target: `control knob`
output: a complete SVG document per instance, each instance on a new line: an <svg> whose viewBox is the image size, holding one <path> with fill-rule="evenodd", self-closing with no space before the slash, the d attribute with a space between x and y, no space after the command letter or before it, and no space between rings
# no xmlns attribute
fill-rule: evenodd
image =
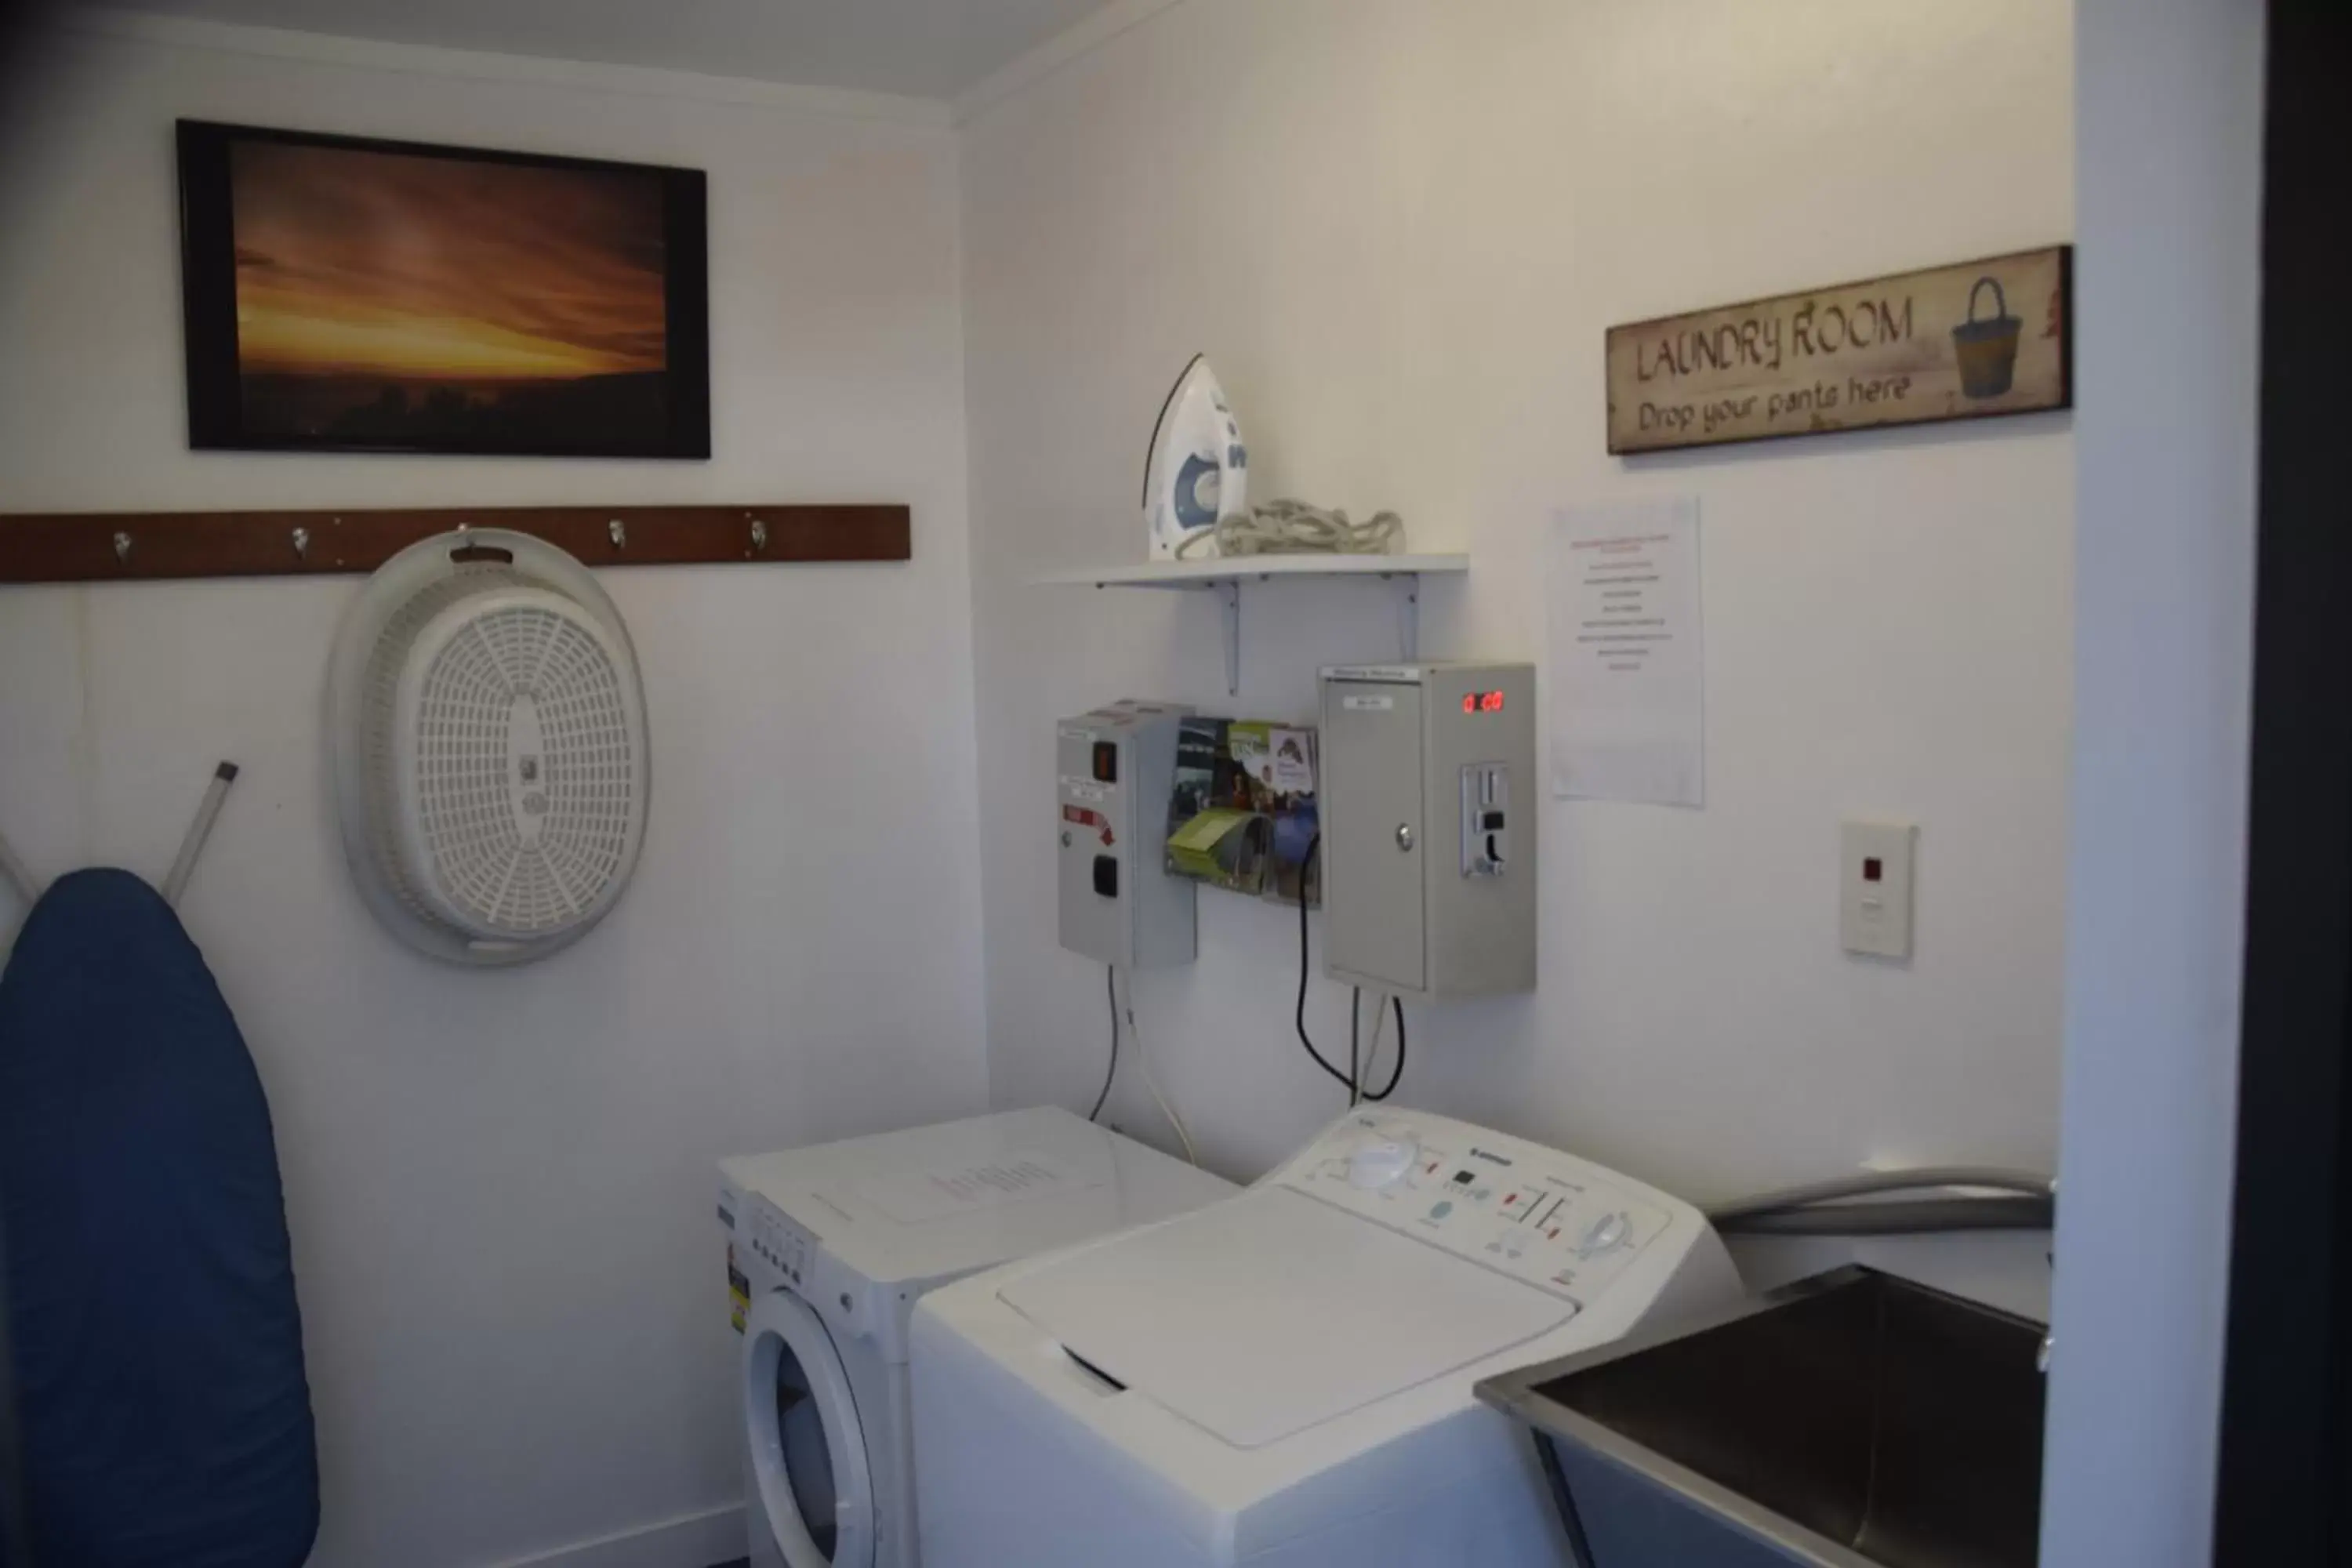
<svg viewBox="0 0 2352 1568"><path fill-rule="evenodd" d="M1348 1163L1348 1182L1359 1190L1376 1191L1396 1184L1412 1168L1420 1154L1417 1138L1408 1127L1391 1126L1361 1135L1350 1150Z"/></svg>
<svg viewBox="0 0 2352 1568"><path fill-rule="evenodd" d="M1604 1215L1591 1224L1580 1240L1577 1250L1580 1258L1588 1259L1614 1250L1628 1242L1631 1227L1627 1215L1620 1211Z"/></svg>

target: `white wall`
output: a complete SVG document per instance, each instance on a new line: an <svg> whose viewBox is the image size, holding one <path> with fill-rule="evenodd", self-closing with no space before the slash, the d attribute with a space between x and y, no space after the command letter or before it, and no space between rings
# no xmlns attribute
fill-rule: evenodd
<svg viewBox="0 0 2352 1568"><path fill-rule="evenodd" d="M161 25L65 42L0 113L0 510L860 499L912 503L915 560L905 565L607 573L644 660L655 748L653 815L638 879L609 921L576 948L525 972L465 974L414 957L370 922L346 879L323 783L318 706L328 642L351 580L0 590L0 828L44 871L111 861L160 876L216 757L245 766L184 910L238 1014L270 1093L289 1207L325 1475L320 1568L486 1564L697 1514L710 1517L646 1544L655 1561L699 1564L740 1551L728 1307L712 1205L714 1157L971 1111L985 1103L952 137L941 110L660 77ZM716 458L704 465L191 455L183 426L172 121L178 115L688 164L709 172Z"/></svg>
<svg viewBox="0 0 2352 1568"><path fill-rule="evenodd" d="M2264 8L2237 0L2081 0L2078 129L2081 236L2076 704L2061 1219L2044 1494L2044 1562L2158 1568L2209 1563L2227 1286L2238 1050L2253 573Z"/></svg>
<svg viewBox="0 0 2352 1568"><path fill-rule="evenodd" d="M1884 1159L1969 1158L2049 1168L2056 1141L2068 742L2073 446L2067 416L1812 440L1624 463L1604 456L1600 343L1610 323L2071 237L2071 16L2056 0L1937 5L1630 0L1184 0L1003 99L982 92L963 140L964 261L992 1084L997 1101L1084 1103L1099 1077L1106 1029L1100 974L1055 946L1050 854L1050 722L1117 695L1162 695L1228 712L1213 601L1031 585L1045 572L1139 554L1139 470L1154 409L1190 353L1205 349L1235 402L1253 450L1253 492L1405 513L1417 546L1474 552L1467 585L1433 587L1423 606L1424 654L1541 658L1543 538L1554 506L1691 492L1704 504L1709 797L1704 811L1545 802L1542 980L1535 996L1418 1010L1402 1100L1559 1140L1703 1200ZM1257 1172L1339 1104L1290 1037L1297 928L1287 911L1204 891L1197 966L1138 978L1138 1009L1165 1085L1221 1169ZM1318 662L1394 657L1394 618L1376 588L1247 591L1242 710L1307 718ZM1906 970L1843 957L1834 926L1837 823L1843 814L1901 814L1923 824L1916 960ZM1318 977L1308 1013L1320 1039L1345 1051L1342 994ZM1115 1102L1128 1126L1167 1142L1135 1083Z"/></svg>

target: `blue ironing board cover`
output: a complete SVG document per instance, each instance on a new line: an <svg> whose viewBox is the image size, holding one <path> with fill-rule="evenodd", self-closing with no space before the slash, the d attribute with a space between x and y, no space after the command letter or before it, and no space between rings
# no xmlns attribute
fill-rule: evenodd
<svg viewBox="0 0 2352 1568"><path fill-rule="evenodd" d="M178 917L147 884L126 872L92 869L58 879L34 908L0 983L0 1198L30 1539L37 1568L292 1568L308 1558L319 1521L315 1442L278 1169L266 1096L234 1017Z"/></svg>

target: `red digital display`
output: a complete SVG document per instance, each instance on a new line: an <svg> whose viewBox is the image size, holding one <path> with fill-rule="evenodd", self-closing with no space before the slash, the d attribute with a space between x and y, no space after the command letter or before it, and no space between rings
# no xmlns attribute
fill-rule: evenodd
<svg viewBox="0 0 2352 1568"><path fill-rule="evenodd" d="M1499 689L1491 691L1466 693L1462 701L1462 710L1465 714L1501 711L1505 706L1505 693Z"/></svg>

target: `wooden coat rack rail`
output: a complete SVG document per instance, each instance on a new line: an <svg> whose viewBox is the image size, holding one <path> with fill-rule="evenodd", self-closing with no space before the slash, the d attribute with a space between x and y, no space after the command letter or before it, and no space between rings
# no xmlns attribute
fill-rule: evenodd
<svg viewBox="0 0 2352 1568"><path fill-rule="evenodd" d="M0 583L12 584L369 573L410 543L462 527L509 529L548 540L592 566L714 563L898 562L911 558L911 511L901 504L554 507L99 513L0 513Z"/></svg>

